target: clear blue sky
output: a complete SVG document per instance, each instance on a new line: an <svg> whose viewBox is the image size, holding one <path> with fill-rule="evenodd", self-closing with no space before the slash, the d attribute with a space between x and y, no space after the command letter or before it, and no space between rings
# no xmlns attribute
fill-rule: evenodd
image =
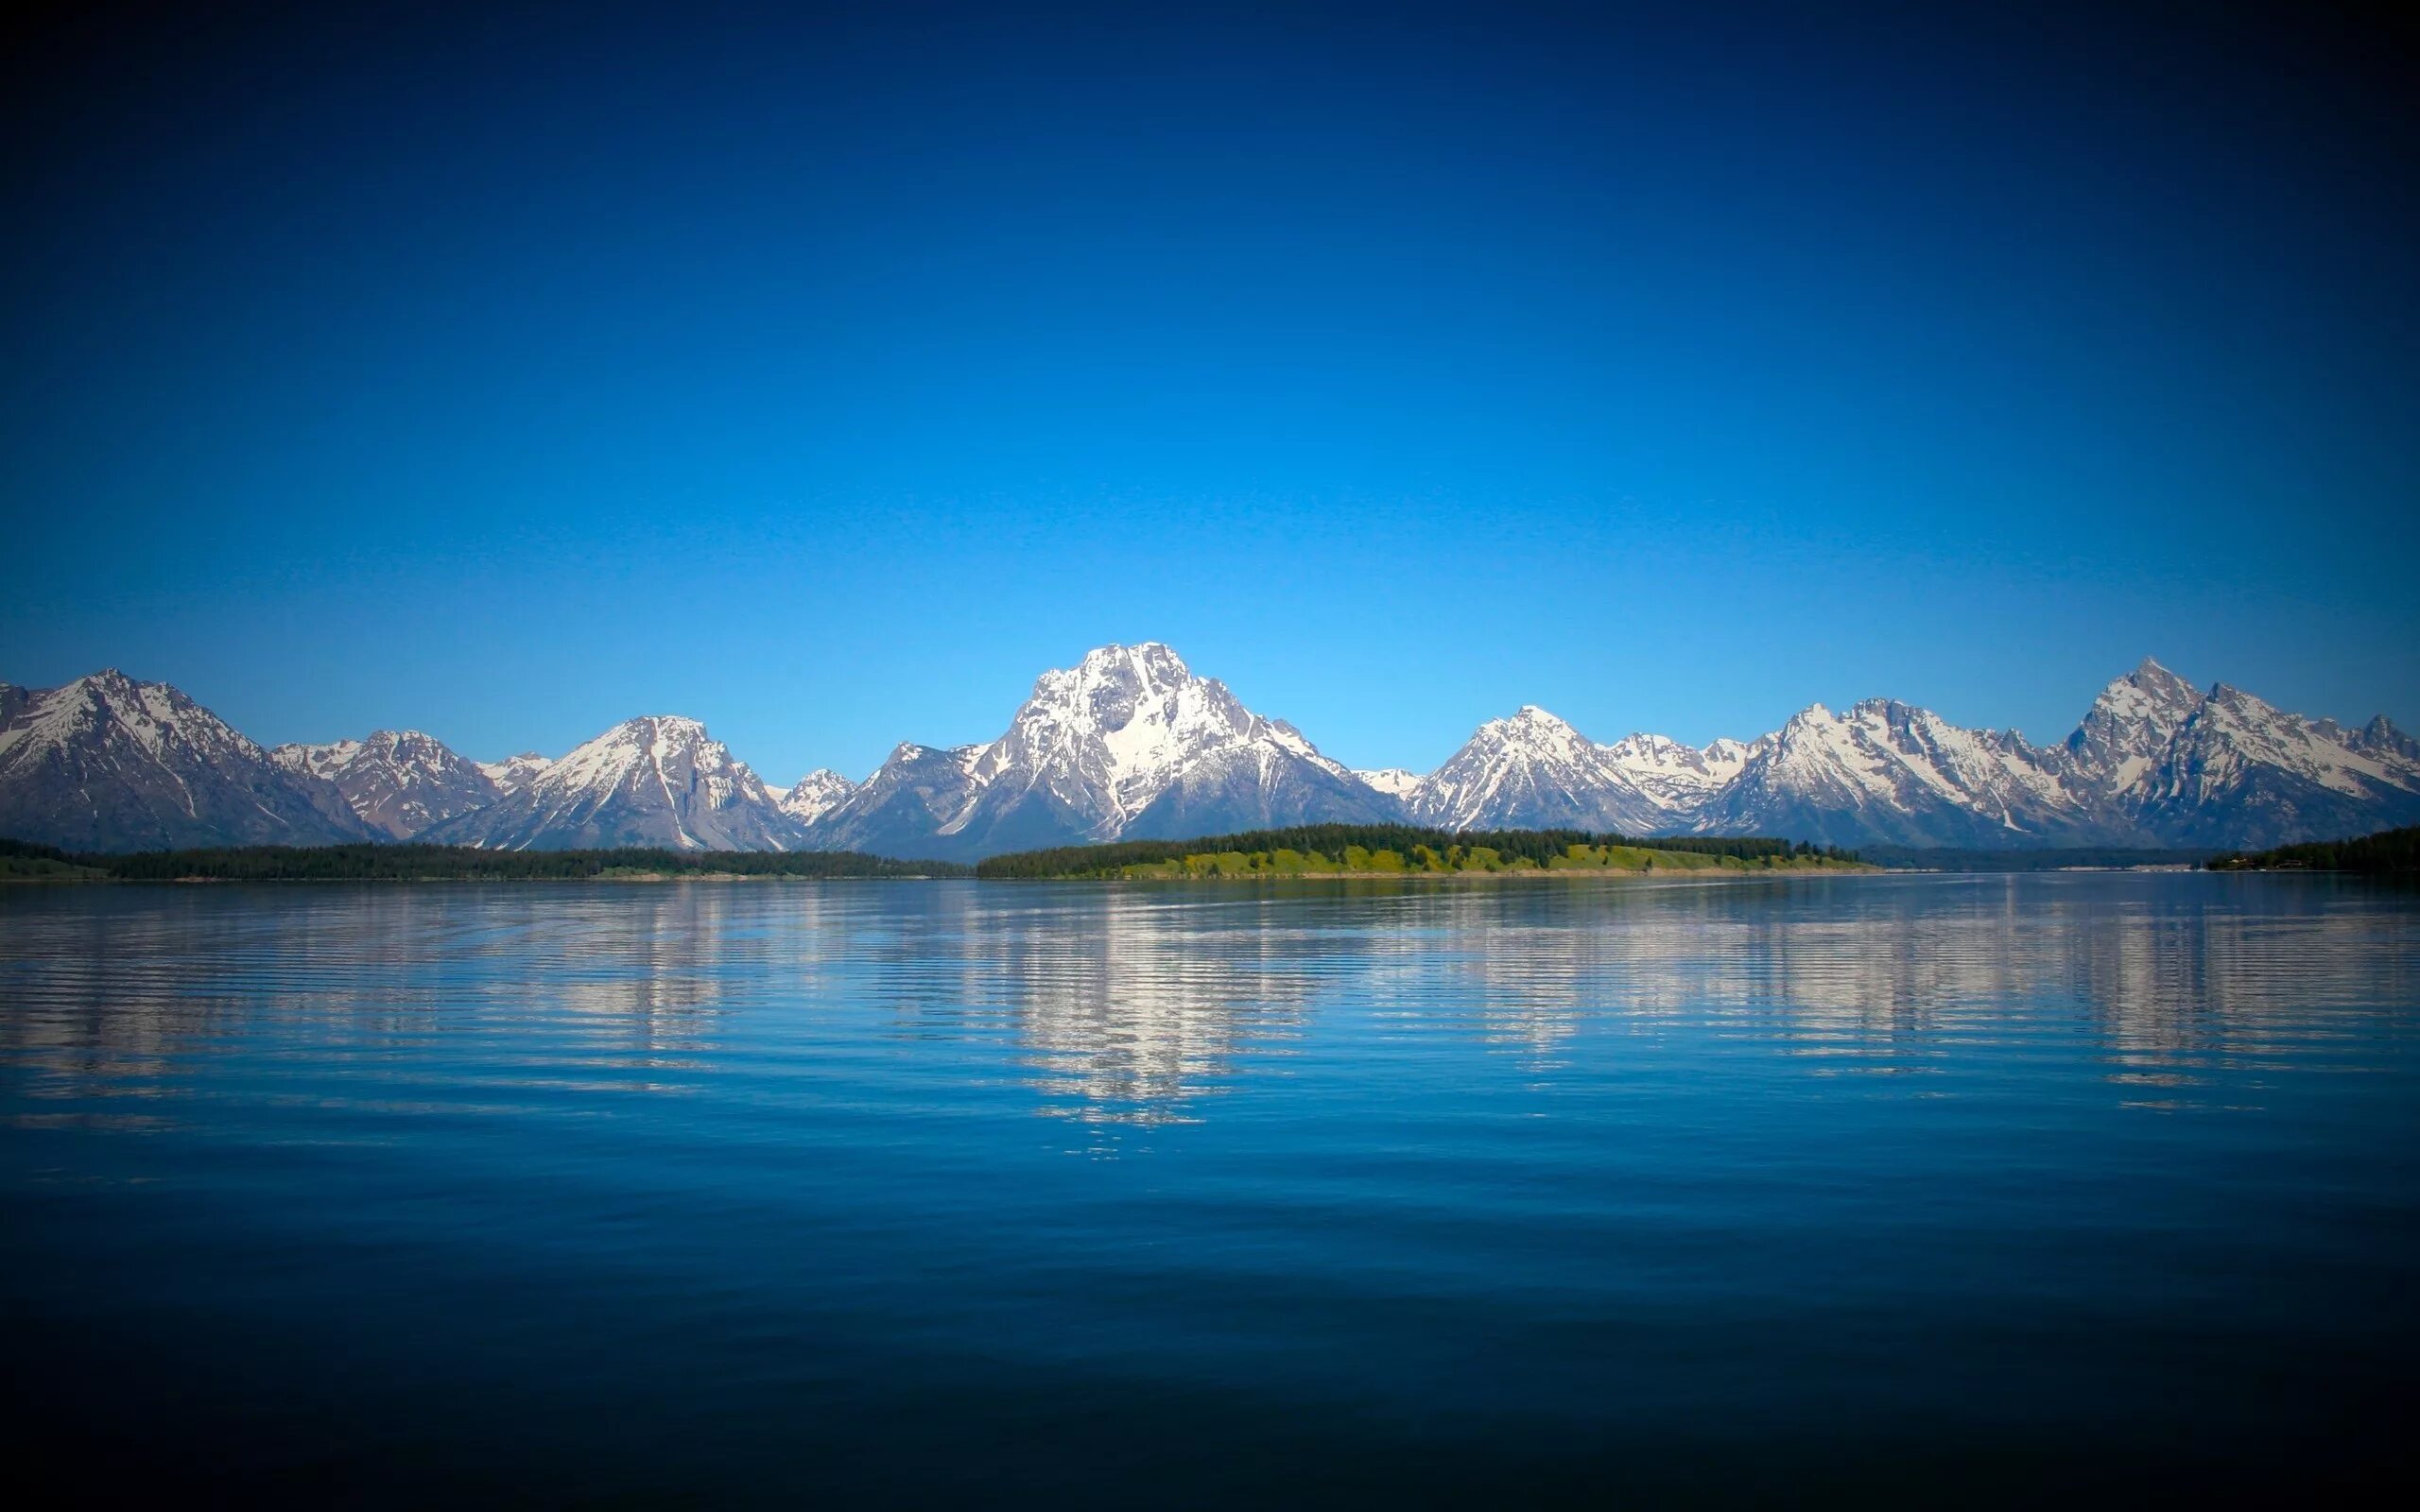
<svg viewBox="0 0 2420 1512"><path fill-rule="evenodd" d="M419 726L476 756L566 747L636 712L692 713L775 782L823 763L860 776L894 743L994 736L1038 672L1106 641L1157 638L1354 765L1433 765L1480 719L1540 702L1605 740L1641 727L1693 740L1770 730L1803 703L1885 693L2049 739L2144 653L2316 714L2420 716L2420 133L2408 94L2411 33L2176 9L2135 19L1760 12L1110 8L1020 17L908 5L784 15L688 6L362 21L307 6L165 24L82 12L16 50L8 122L1 679L43 685L106 664L178 683L265 742Z"/></svg>

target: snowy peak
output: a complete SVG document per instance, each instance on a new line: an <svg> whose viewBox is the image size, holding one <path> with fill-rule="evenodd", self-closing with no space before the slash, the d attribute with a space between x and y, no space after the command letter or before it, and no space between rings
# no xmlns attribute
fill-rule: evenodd
<svg viewBox="0 0 2420 1512"><path fill-rule="evenodd" d="M1658 734L1635 733L1611 745L1597 744L1564 720L1535 705L1525 705L1510 717L1486 721L1451 759L1423 781L1409 806L1416 818L1456 828L1569 827L1642 833L1684 828L1745 762L1749 747L1730 740L1701 749Z"/></svg>
<svg viewBox="0 0 2420 1512"><path fill-rule="evenodd" d="M1562 719L1534 705L1525 705L1510 716L1482 722L1462 747L1423 781L1411 809L1420 821L1449 828L1552 827L1607 830L1634 828L1657 810L1601 748Z"/></svg>
<svg viewBox="0 0 2420 1512"><path fill-rule="evenodd" d="M137 681L112 667L44 692L12 691L0 730L0 833L81 849L114 850L233 843L309 845L361 838L366 832L330 783L282 768L261 747L170 684Z"/></svg>
<svg viewBox="0 0 2420 1512"><path fill-rule="evenodd" d="M988 747L977 776L986 784L1005 777L1043 788L1055 800L1088 817L1106 834L1156 799L1187 762L1211 749L1253 738L1259 721L1219 681L1196 678L1173 650L1155 642L1132 646L1110 645L1089 652L1075 667L1044 673L1002 738Z"/></svg>
<svg viewBox="0 0 2420 1512"><path fill-rule="evenodd" d="M2152 659L2104 687L2070 738L2043 750L2013 731L1961 728L1925 708L1887 698L1802 708L1772 734L1701 747L1643 731L1602 746L1536 704L1487 722L1435 773L1346 770L1289 723L1257 713L1162 644L1102 646L1038 679L998 740L943 748L904 743L862 785L820 769L786 790L769 789L696 720L664 714L625 721L553 763L534 752L494 764L470 763L418 730L265 750L175 688L108 669L46 691L0 682L0 833L90 850L398 838L501 847L849 848L904 856L962 857L1100 839L1190 836L1303 822L1413 819L1461 828L1563 826L1634 833L1762 833L1849 844L2258 846L2420 822L2420 743L2380 715L2357 728L2289 713L2230 684L2201 692Z"/></svg>
<svg viewBox="0 0 2420 1512"><path fill-rule="evenodd" d="M1156 642L1131 646L1110 645L1089 652L1074 668L1046 672L1002 738L988 747L975 775L986 785L1004 781L1035 790L1086 820L1102 836L1113 834L1155 801L1190 768L1219 752L1258 746L1288 760L1309 762L1343 776L1343 768L1321 756L1293 727L1252 713L1219 680L1196 677L1175 651Z"/></svg>
<svg viewBox="0 0 2420 1512"><path fill-rule="evenodd" d="M2347 742L2350 747L2384 759L2399 758L2404 762L2420 764L2420 739L2405 733L2381 714L2374 717Z"/></svg>
<svg viewBox="0 0 2420 1512"><path fill-rule="evenodd" d="M1862 839L1923 845L2042 844L2074 830L2083 807L2057 773L2053 758L2009 731L1964 730L1927 709L1876 697L1837 713L1819 702L1796 713L1777 732L1749 750L1737 772L1699 817L1698 828L1716 833L1768 833L1841 843Z"/></svg>
<svg viewBox="0 0 2420 1512"><path fill-rule="evenodd" d="M1355 769L1353 776L1375 791L1400 801L1409 801L1415 798L1424 781L1419 774L1402 768Z"/></svg>
<svg viewBox="0 0 2420 1512"><path fill-rule="evenodd" d="M271 759L288 770L334 784L354 815L374 833L386 838L406 839L433 825L493 802L501 793L495 782L477 765L470 762L432 737L416 730L379 730L361 740L280 746L270 752Z"/></svg>
<svg viewBox="0 0 2420 1512"><path fill-rule="evenodd" d="M1310 816L1378 819L1399 815L1400 806L1322 754L1292 726L1251 712L1220 681L1198 676L1165 644L1096 647L1071 667L1045 672L998 740L948 752L903 745L867 782L816 821L815 839L912 856L976 855L1022 847L1294 822Z"/></svg>
<svg viewBox="0 0 2420 1512"><path fill-rule="evenodd" d="M651 714L625 721L578 747L492 805L432 828L425 836L433 841L521 849L560 849L642 845L688 850L792 849L800 839L799 826L778 808L759 778L693 718Z"/></svg>
<svg viewBox="0 0 2420 1512"><path fill-rule="evenodd" d="M2358 799L2373 797L2380 790L2414 787L2413 775L2394 750L2356 747L2332 722L2316 722L2286 713L2239 689L2220 683L2180 732L2155 792L2206 802L2221 796L2249 774L2264 769L2291 776L2325 790Z"/></svg>
<svg viewBox="0 0 2420 1512"><path fill-rule="evenodd" d="M2068 765L2083 782L2107 796L2119 796L2142 783L2162 760L2178 732L2204 703L2202 693L2152 659L2147 658L2133 671L2106 686L2065 746Z"/></svg>
<svg viewBox="0 0 2420 1512"><path fill-rule="evenodd" d="M500 762L474 763L495 786L499 793L511 793L525 786L553 765L552 759L534 751L527 751Z"/></svg>
<svg viewBox="0 0 2420 1512"><path fill-rule="evenodd" d="M856 785L829 768L819 768L802 776L794 785L778 795L776 806L799 824L810 824L838 807L856 791Z"/></svg>

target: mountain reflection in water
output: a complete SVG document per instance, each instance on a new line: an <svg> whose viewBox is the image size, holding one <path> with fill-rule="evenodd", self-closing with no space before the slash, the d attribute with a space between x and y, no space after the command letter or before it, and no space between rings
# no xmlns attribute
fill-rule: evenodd
<svg viewBox="0 0 2420 1512"><path fill-rule="evenodd" d="M2094 1484L2297 1484L2383 1463L2412 1356L2420 1134L2420 897L2315 877L2084 875L1798 878L1712 884L1583 880L1150 885L916 883L21 888L0 893L0 1290L21 1326L9 1417L31 1451L105 1466L215 1465L202 1488L687 1500L819 1495L1119 1503L1181 1486L1197 1501L1807 1494L1860 1488L1883 1464L1913 1493Z"/></svg>

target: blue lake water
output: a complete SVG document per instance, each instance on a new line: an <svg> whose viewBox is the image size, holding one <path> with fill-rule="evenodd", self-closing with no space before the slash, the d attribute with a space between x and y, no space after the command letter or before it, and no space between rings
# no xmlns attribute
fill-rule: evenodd
<svg viewBox="0 0 2420 1512"><path fill-rule="evenodd" d="M838 1500L1064 1504L1980 1497L2325 1484L2404 1472L2420 1312L2420 893L2321 878L2078 874L2020 877L1838 877L1717 885L1582 882L1184 885L837 884L13 888L0 891L0 1264L14 1464L69 1469L97 1498L142 1480L205 1494L603 1502Z"/></svg>

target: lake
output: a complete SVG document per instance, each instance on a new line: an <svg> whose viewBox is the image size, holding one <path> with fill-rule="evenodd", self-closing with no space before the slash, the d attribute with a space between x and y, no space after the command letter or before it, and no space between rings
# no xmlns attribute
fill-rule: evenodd
<svg viewBox="0 0 2420 1512"><path fill-rule="evenodd" d="M824 1500L1054 1504L1982 1499L2256 1486L2304 1492L2403 1469L2420 1311L2420 892L2328 878L2186 873L1176 885L936 883L15 887L0 891L0 1272L10 1337L9 1429L20 1474L63 1469L95 1499L143 1482L199 1495L618 1503Z"/></svg>

